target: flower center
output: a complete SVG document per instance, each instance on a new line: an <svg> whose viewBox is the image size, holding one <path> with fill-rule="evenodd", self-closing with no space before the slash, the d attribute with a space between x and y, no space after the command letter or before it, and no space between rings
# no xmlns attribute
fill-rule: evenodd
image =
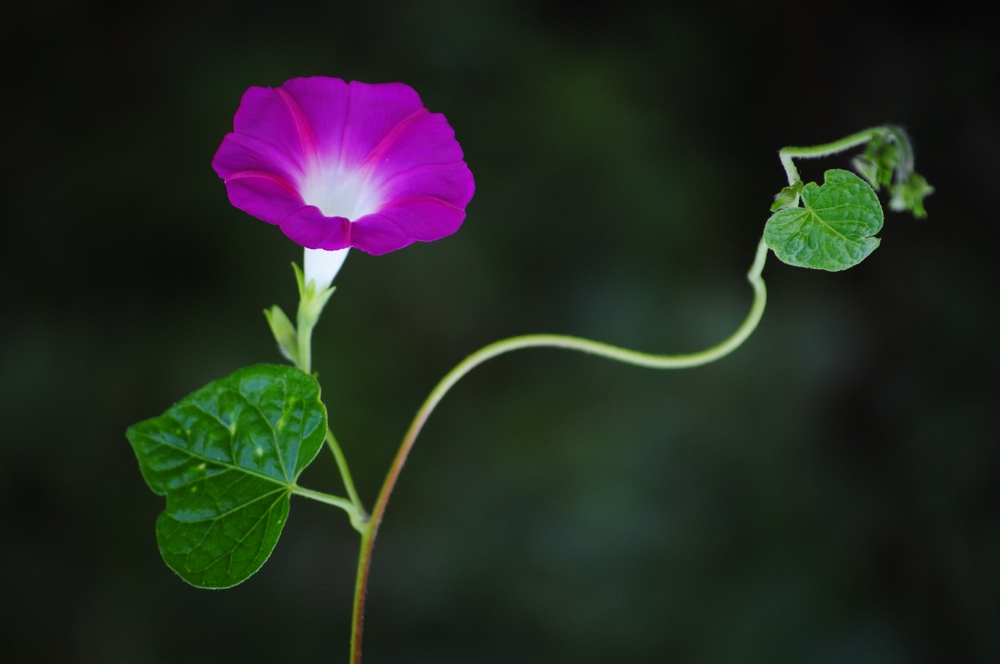
<svg viewBox="0 0 1000 664"><path fill-rule="evenodd" d="M315 167L308 172L300 192L305 204L316 206L326 217L344 217L352 221L374 211L377 206L370 195L365 177L356 171L350 173L334 168Z"/></svg>

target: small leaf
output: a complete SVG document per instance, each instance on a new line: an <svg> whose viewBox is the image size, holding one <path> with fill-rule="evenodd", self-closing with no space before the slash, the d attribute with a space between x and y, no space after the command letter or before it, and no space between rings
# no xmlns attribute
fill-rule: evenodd
<svg viewBox="0 0 1000 664"><path fill-rule="evenodd" d="M893 127L890 134L878 134L872 137L862 155L858 155L853 161L854 166L877 192L881 186L888 186L892 181L894 171L904 166L909 167L901 162L902 155L898 141L907 141L905 154L912 154L908 146L908 138L901 128Z"/></svg>
<svg viewBox="0 0 1000 664"><path fill-rule="evenodd" d="M784 187L775 197L770 209L772 212L797 204L803 186L801 182L796 182L795 184Z"/></svg>
<svg viewBox="0 0 1000 664"><path fill-rule="evenodd" d="M826 171L824 184L809 183L803 188L801 196L804 207L785 208L774 213L767 222L764 234L765 242L783 262L797 266L836 271L847 269L859 263L877 247L880 240L873 236L881 230L883 219L882 209L874 190L859 177L845 170L834 169Z"/></svg>
<svg viewBox="0 0 1000 664"><path fill-rule="evenodd" d="M863 156L857 156L852 160L852 164L857 172L877 191L880 189L880 173L878 165Z"/></svg>
<svg viewBox="0 0 1000 664"><path fill-rule="evenodd" d="M282 355L294 363L298 365L298 337L294 326L283 311L278 305L273 305L271 309L265 309L264 314Z"/></svg>
<svg viewBox="0 0 1000 664"><path fill-rule="evenodd" d="M924 198L934 192L934 188L922 176L912 171L904 182L893 186L892 191L893 195L890 204L891 209L898 212L910 210L915 218L923 218L928 216L922 202Z"/></svg>
<svg viewBox="0 0 1000 664"><path fill-rule="evenodd" d="M143 476L153 492L167 497L166 510L157 518L157 541L166 564L193 586L222 589L240 583L256 572L271 554L289 513L289 496L301 471L315 458L325 439L326 417L317 380L295 368L273 365L252 366L213 382L178 402L162 415L131 426L126 434L136 453Z"/></svg>

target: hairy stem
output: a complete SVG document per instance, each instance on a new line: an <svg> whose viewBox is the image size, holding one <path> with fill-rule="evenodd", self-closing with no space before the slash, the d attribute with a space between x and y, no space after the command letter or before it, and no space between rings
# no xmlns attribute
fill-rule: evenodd
<svg viewBox="0 0 1000 664"><path fill-rule="evenodd" d="M754 290L754 300L748 315L736 332L723 342L704 351L681 355L659 355L644 353L572 336L541 334L513 337L490 344L469 356L455 367L440 381L421 406L404 437L385 479L375 503L371 517L362 533L357 570L353 610L350 664L360 664L365 596L375 537L390 497L406 459L427 419L444 396L459 380L477 366L494 357L524 348L553 347L579 351L638 366L657 369L682 369L707 364L726 356L741 345L757 327L766 305L766 288L761 275L768 249L762 238L758 246L755 260L747 276Z"/></svg>
<svg viewBox="0 0 1000 664"><path fill-rule="evenodd" d="M869 142L876 136L885 134L890 132L892 128L888 127L874 127L827 144L808 147L784 147L779 152L779 158L786 173L789 185L793 185L801 180L792 158L818 158L832 155Z"/></svg>

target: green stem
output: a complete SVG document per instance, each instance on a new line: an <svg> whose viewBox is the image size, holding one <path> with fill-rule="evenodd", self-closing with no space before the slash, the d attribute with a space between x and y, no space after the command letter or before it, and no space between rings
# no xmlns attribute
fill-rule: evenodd
<svg viewBox="0 0 1000 664"><path fill-rule="evenodd" d="M353 502L345 498L304 488L297 485L293 485L291 493L315 500L319 502L338 507L346 511L351 518L353 524L357 514L357 507Z"/></svg>
<svg viewBox="0 0 1000 664"><path fill-rule="evenodd" d="M354 527L364 535L368 521L368 515L364 509L356 489L345 457L331 430L328 428L326 434L326 441L336 460L343 483L355 510L351 520Z"/></svg>
<svg viewBox="0 0 1000 664"><path fill-rule="evenodd" d="M490 359L515 350L538 347L553 347L579 351L642 367L661 369L678 369L699 366L715 361L729 354L743 343L758 325L766 304L766 288L761 275L768 249L762 238L757 249L755 260L747 276L754 290L754 300L748 315L736 332L723 342L704 351L681 355L656 355L629 350L603 343L570 336L547 334L525 335L498 341L483 348L469 356L455 367L439 382L418 411L405 436L388 472L374 506L370 520L362 531L353 608L350 663L360 664L365 594L375 538L389 499L406 459L427 419L444 396L459 380L477 366Z"/></svg>
<svg viewBox="0 0 1000 664"><path fill-rule="evenodd" d="M875 136L888 133L893 129L889 127L874 127L827 144L808 147L784 147L779 152L779 157L787 176L789 185L794 185L801 180L792 158L818 158L835 154L866 143L872 140Z"/></svg>
<svg viewBox="0 0 1000 664"><path fill-rule="evenodd" d="M298 367L307 374L311 374L311 335L316 321L308 316L306 309L300 300L300 304L297 316L298 361Z"/></svg>

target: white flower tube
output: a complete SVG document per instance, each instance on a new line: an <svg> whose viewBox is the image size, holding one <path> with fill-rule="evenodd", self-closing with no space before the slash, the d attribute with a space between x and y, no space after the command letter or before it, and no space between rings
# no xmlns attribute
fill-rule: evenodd
<svg viewBox="0 0 1000 664"><path fill-rule="evenodd" d="M307 286L310 281L315 281L315 292L319 293L328 288L344 263L349 249L343 249L331 251L319 249L306 249L304 251L304 279Z"/></svg>

